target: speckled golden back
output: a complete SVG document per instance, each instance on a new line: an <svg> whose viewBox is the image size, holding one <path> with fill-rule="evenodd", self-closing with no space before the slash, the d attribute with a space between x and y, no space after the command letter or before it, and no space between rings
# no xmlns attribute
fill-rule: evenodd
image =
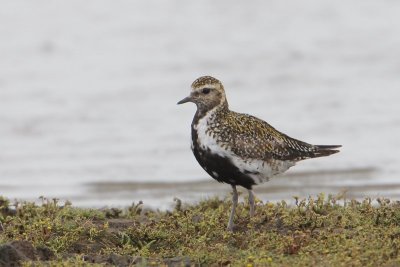
<svg viewBox="0 0 400 267"><path fill-rule="evenodd" d="M237 155L244 158L253 159L260 159L264 160L277 159L282 160L286 159L297 160L303 159L311 157L310 153L316 149L311 145L289 137L280 132L264 121L250 115L233 112L226 108L221 108L214 113L210 118L210 122L208 132L214 138L224 147L232 150Z"/></svg>

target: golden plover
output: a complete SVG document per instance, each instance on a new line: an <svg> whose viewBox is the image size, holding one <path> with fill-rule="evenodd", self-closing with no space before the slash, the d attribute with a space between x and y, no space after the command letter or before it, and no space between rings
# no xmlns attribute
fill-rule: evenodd
<svg viewBox="0 0 400 267"><path fill-rule="evenodd" d="M250 115L238 113L229 110L224 88L220 81L210 76L203 76L192 82L190 95L177 103L182 104L190 101L197 105L197 109L191 125L192 144L191 148L197 161L208 174L219 182L230 184L233 190L232 207L228 223L227 229L232 231L235 211L238 201L236 186L241 186L247 189L249 194L250 216L254 216L255 202L252 187L267 181L273 176L284 172L301 160L326 156L339 152L340 145L312 145L292 138L278 131L266 122Z"/></svg>

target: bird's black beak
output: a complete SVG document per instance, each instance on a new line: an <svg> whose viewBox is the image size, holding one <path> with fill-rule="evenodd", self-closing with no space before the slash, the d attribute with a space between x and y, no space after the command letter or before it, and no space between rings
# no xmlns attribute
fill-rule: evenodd
<svg viewBox="0 0 400 267"><path fill-rule="evenodd" d="M189 102L193 101L191 100L193 99L189 96L187 97L185 97L185 98L181 100L177 103L178 105L181 104Z"/></svg>

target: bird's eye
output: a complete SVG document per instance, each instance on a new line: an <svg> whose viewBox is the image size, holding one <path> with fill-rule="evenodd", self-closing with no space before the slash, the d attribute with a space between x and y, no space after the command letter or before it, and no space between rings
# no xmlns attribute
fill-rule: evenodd
<svg viewBox="0 0 400 267"><path fill-rule="evenodd" d="M203 94L208 94L209 93L211 89L209 88L206 88L202 89L202 91Z"/></svg>

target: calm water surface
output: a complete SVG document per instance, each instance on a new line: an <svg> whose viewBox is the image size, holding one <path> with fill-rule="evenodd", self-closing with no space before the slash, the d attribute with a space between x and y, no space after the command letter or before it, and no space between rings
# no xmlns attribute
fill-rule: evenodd
<svg viewBox="0 0 400 267"><path fill-rule="evenodd" d="M314 144L343 144L342 152L330 157L302 162L287 173L256 189L256 193L263 201L290 200L295 195L304 197L322 192L335 193L347 190L349 196L361 198L367 195L400 198L399 166L400 160L400 33L400 3L393 1L347 1L346 5L327 1L256 1L244 4L239 1L214 1L188 2L175 0L166 2L152 1L139 2L123 1L32 1L3 2L0 11L0 194L12 199L35 200L41 195L71 200L74 204L84 206L125 205L142 200L149 206L161 208L171 207L174 196L186 201L195 201L216 195L224 197L231 187L212 181L198 165L190 151L190 125L195 109L194 105L177 106L176 102L188 94L192 80L202 75L212 75L224 81L231 109L256 115L291 136Z"/></svg>

